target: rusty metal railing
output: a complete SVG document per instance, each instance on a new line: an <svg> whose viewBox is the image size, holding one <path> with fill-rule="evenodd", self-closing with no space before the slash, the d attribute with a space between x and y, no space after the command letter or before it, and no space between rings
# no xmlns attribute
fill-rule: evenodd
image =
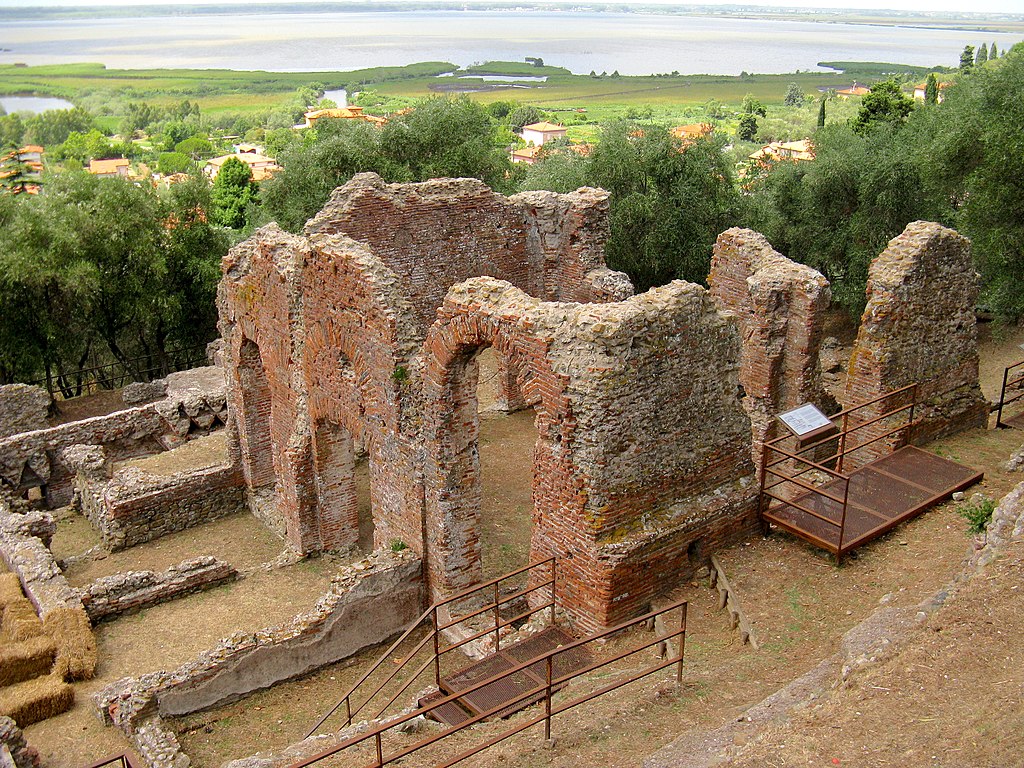
<svg viewBox="0 0 1024 768"><path fill-rule="evenodd" d="M833 423L839 422L839 431L793 449L783 447L795 438L787 435L765 442L761 458L761 482L758 509L761 514L767 512L773 502L793 507L831 527L838 529L838 544L834 545L808 532L802 532L821 546L842 557L849 497L850 474L842 471L847 457L882 441L899 436L898 443L910 444L914 428L919 422L914 420L918 385L914 383L844 410L830 417ZM841 515L838 522L781 492L797 488L794 495L804 492L841 505ZM825 483L813 483L799 478L813 470L826 477ZM835 443L837 449L823 458L817 456L821 449ZM872 429L863 441L856 441L859 432L881 425L880 429ZM891 400L909 399L902 405L891 406ZM822 485L832 485L832 491L826 490ZM893 419L899 420L891 427Z"/></svg>
<svg viewBox="0 0 1024 768"><path fill-rule="evenodd" d="M363 746L371 750L373 755L369 762L357 762L358 757L347 761L348 765L381 768L438 743L469 726L496 716L513 705L538 698L541 712L511 724L509 728L436 764L438 768L448 768L493 746L516 734L543 723L545 739L551 739L551 723L553 717L663 669L676 666L676 684L681 684L685 647L687 601L679 601L589 637L549 651L493 676L479 681L471 687L374 726L367 731L288 767L306 768L326 759ZM544 682L517 694L515 699L506 699L488 711L477 714L459 724L409 745L385 743L385 736L398 740L397 735L405 724L488 686L501 683L539 664L544 665ZM566 675L554 676L555 659L561 654L572 653L623 631L650 623L656 627L654 638L635 645ZM554 701L553 693L571 681L628 658L650 648L659 648L659 663L623 675L617 679L590 692L565 701ZM678 624L667 631L661 618L678 610ZM658 623L663 623L662 632L657 629ZM673 641L676 647L668 653Z"/></svg>
<svg viewBox="0 0 1024 768"><path fill-rule="evenodd" d="M130 758L126 752L121 754L105 758L92 764L87 768L103 768L106 766L119 766L119 768L134 768Z"/></svg>
<svg viewBox="0 0 1024 768"><path fill-rule="evenodd" d="M556 561L553 557L529 565L436 602L427 609L320 719L306 734L306 738L312 735L344 705L346 726L374 700L384 696L385 689L393 682L399 684L403 672L426 650L427 658L401 682L399 687L368 719L379 719L419 679L428 668L433 667L433 684L439 688L441 680L441 660L447 654L488 635L492 635L495 650L500 650L501 631L515 623L524 621L545 610L550 610L550 620L553 624L556 595ZM479 617L486 617L488 626L452 642L447 641L443 633ZM506 595L501 594L501 584L526 574L527 587ZM425 629L425 634L411 649L403 652L401 663L388 665L388 661L419 632ZM502 615L502 608L523 598L527 599L529 609L509 617ZM451 609L458 604L474 606L469 612L453 618ZM390 672L374 685L371 681L384 666L390 667ZM481 595L490 601L477 608ZM356 695L362 700L355 704Z"/></svg>
<svg viewBox="0 0 1024 768"><path fill-rule="evenodd" d="M1024 360L1005 368L1002 383L999 400L995 408L997 412L996 427L1001 428L1010 426L1002 421L1004 407L1014 403L1024 398L1024 370ZM1007 393L1014 393L1008 397Z"/></svg>

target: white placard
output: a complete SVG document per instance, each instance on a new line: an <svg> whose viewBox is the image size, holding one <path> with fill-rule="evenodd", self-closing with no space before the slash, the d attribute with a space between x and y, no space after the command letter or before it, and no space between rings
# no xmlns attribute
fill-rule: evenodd
<svg viewBox="0 0 1024 768"><path fill-rule="evenodd" d="M802 436L833 424L814 404L807 403L787 412L778 415L779 419L797 436Z"/></svg>

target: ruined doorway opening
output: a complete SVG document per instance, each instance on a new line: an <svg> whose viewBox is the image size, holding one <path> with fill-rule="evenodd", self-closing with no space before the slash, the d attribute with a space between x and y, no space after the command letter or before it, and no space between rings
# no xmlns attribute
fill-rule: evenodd
<svg viewBox="0 0 1024 768"><path fill-rule="evenodd" d="M260 491L273 491L276 477L273 461L271 434L271 395L269 382L257 343L245 338L240 347L237 371L242 397L242 416L238 424L242 448L243 470L247 477L247 484L258 496Z"/></svg>
<svg viewBox="0 0 1024 768"><path fill-rule="evenodd" d="M479 528L482 580L488 580L525 566L529 563L533 522L533 463L537 435L534 410L526 404L521 393L521 377L505 358L492 347L482 347L466 364L476 368L476 390L477 448L479 467Z"/></svg>
<svg viewBox="0 0 1024 768"><path fill-rule="evenodd" d="M318 514L317 522L321 549L334 551L354 544L367 553L373 549L372 503L370 498L369 463L365 456L357 460L357 447L352 435L346 428L332 421L324 420L317 423L314 444Z"/></svg>
<svg viewBox="0 0 1024 768"><path fill-rule="evenodd" d="M317 524L321 550L336 550L355 545L368 554L374 550L373 502L371 493L373 468L366 442L362 391L354 368L348 356L339 351L336 362L338 388L335 393L334 413L316 421L313 441L317 499Z"/></svg>

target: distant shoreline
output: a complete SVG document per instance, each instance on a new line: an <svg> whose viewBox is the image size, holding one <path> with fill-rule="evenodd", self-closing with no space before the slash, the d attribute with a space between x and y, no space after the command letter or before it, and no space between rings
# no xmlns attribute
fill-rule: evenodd
<svg viewBox="0 0 1024 768"><path fill-rule="evenodd" d="M639 5L628 7L615 3L491 2L471 5L443 0L419 1L411 0L407 2L297 3L220 4L196 5L131 5L0 7L0 21L71 20L279 14L286 15L361 13L381 14L432 11L479 13L496 12L520 12L613 13L646 16L686 16L759 20L779 20L837 24L984 32L1024 32L1024 14L921 13L883 10L868 10L852 13L848 10L745 6L741 4L728 6L674 5Z"/></svg>

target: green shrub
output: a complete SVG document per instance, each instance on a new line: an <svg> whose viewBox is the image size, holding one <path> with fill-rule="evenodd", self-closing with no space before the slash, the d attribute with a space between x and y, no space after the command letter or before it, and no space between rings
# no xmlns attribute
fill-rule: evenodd
<svg viewBox="0 0 1024 768"><path fill-rule="evenodd" d="M958 514L968 520L968 529L971 534L978 534L985 532L992 518L996 505L995 501L986 497L974 498L968 503L958 509Z"/></svg>

